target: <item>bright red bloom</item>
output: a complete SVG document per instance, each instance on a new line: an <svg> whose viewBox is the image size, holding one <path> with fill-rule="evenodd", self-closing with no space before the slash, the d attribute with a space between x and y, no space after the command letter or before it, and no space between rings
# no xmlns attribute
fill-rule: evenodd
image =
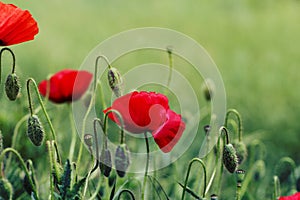
<svg viewBox="0 0 300 200"><path fill-rule="evenodd" d="M57 103L61 103L74 101L80 98L85 92L88 88L93 76L90 72L84 71L73 70L69 69L65 69L58 72L51 77L50 80L43 80L39 85L39 90L42 95L45 96L47 95L48 84L50 84L50 88L49 99L54 102Z"/></svg>
<svg viewBox="0 0 300 200"><path fill-rule="evenodd" d="M121 115L123 119L124 123L124 128L128 131L134 133L142 133L147 131L152 132L155 141L162 150L163 152L167 152L171 151L180 138L185 127L185 123L181 120L181 116L170 110L167 97L161 94L152 92L147 92L143 91L139 92L136 91L125 95L118 98L113 102L112 106L103 111L106 113L110 110L114 110L118 111ZM110 113L108 117L119 125L121 124L116 114Z"/></svg>
<svg viewBox="0 0 300 200"><path fill-rule="evenodd" d="M300 200L300 192L298 192L290 196L284 196L279 198L279 200Z"/></svg>
<svg viewBox="0 0 300 200"><path fill-rule="evenodd" d="M14 5L12 4L7 4L0 2L0 46L6 46L20 43L35 39L34 38L34 37L39 31L37 24L37 23L33 18L31 14L26 10L22 10Z"/></svg>
<svg viewBox="0 0 300 200"><path fill-rule="evenodd" d="M185 123L181 120L181 115L177 114L171 110L168 110L167 115L167 119L164 124L154 131L152 133L153 136L155 141L163 152L170 152L172 149L176 144L180 138L185 128Z"/></svg>

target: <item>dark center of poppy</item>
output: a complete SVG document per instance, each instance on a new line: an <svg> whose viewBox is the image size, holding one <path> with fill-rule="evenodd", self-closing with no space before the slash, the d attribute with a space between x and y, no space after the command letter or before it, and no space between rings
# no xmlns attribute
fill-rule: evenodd
<svg viewBox="0 0 300 200"><path fill-rule="evenodd" d="M7 44L2 40L0 40L0 46L5 46Z"/></svg>

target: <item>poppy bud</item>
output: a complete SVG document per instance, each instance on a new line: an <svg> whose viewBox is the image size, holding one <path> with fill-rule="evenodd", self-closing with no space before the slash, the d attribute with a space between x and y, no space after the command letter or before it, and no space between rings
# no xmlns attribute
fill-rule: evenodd
<svg viewBox="0 0 300 200"><path fill-rule="evenodd" d="M254 173L254 179L257 181L264 177L265 176L266 170L265 164L263 160L258 160L260 161L256 161L256 167Z"/></svg>
<svg viewBox="0 0 300 200"><path fill-rule="evenodd" d="M120 97L121 95L121 93L123 81L122 77L118 70L115 68L111 67L108 71L108 78L109 84L111 88L117 97Z"/></svg>
<svg viewBox="0 0 300 200"><path fill-rule="evenodd" d="M236 170L235 174L236 173L237 186L240 187L241 187L241 185L245 177L245 171L241 169L237 170Z"/></svg>
<svg viewBox="0 0 300 200"><path fill-rule="evenodd" d="M93 146L93 136L90 134L85 134L84 137L84 141L85 143L89 148Z"/></svg>
<svg viewBox="0 0 300 200"><path fill-rule="evenodd" d="M120 144L117 148L115 155L115 166L117 173L119 176L120 177L124 177L126 173L126 171L130 163L129 152L128 148L126 144Z"/></svg>
<svg viewBox="0 0 300 200"><path fill-rule="evenodd" d="M111 156L111 152L107 149L102 149L100 156L100 166L99 164L100 170L101 172L104 176L109 177L111 171L112 165Z"/></svg>
<svg viewBox="0 0 300 200"><path fill-rule="evenodd" d="M228 171L231 173L232 173L236 170L238 163L238 159L236 153L236 151L232 144L226 144L224 148L223 155L223 163Z"/></svg>
<svg viewBox="0 0 300 200"><path fill-rule="evenodd" d="M211 101L215 88L214 90L214 85L212 81L213 80L208 79L204 81L206 82L204 84L203 82L202 88L204 96L207 101Z"/></svg>
<svg viewBox="0 0 300 200"><path fill-rule="evenodd" d="M287 157L282 157L279 162L276 164L275 169L275 173L278 177L281 183L287 181L290 175L293 171L294 169L295 163L291 158Z"/></svg>
<svg viewBox="0 0 300 200"><path fill-rule="evenodd" d="M234 142L233 145L236 150L236 152L238 160L238 164L241 164L246 158L248 154L247 152L247 148L245 144L242 142Z"/></svg>
<svg viewBox="0 0 300 200"><path fill-rule="evenodd" d="M27 135L31 141L34 145L39 146L42 144L44 137L44 130L42 125L37 115L31 115L28 120Z"/></svg>
<svg viewBox="0 0 300 200"><path fill-rule="evenodd" d="M211 197L211 200L218 200L218 196L215 194L213 194L209 197Z"/></svg>
<svg viewBox="0 0 300 200"><path fill-rule="evenodd" d="M5 89L7 97L12 101L16 100L17 97L19 93L20 87L19 80L18 76L14 73L10 74L9 74L6 80L5 85Z"/></svg>
<svg viewBox="0 0 300 200"><path fill-rule="evenodd" d="M2 177L1 179L0 177L0 199L11 200L13 195L13 188L10 182L6 179Z"/></svg>

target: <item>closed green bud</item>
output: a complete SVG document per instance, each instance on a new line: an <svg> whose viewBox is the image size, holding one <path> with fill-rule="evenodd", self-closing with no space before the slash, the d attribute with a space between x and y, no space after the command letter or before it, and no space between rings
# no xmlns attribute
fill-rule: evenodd
<svg viewBox="0 0 300 200"><path fill-rule="evenodd" d="M117 148L115 155L115 166L117 173L119 176L120 177L124 177L126 173L128 166L129 168L130 161L130 157L128 148L126 144L120 144Z"/></svg>
<svg viewBox="0 0 300 200"><path fill-rule="evenodd" d="M223 155L223 163L228 171L231 173L234 173L238 165L238 160L237 156L236 151L232 144L226 144L224 148Z"/></svg>
<svg viewBox="0 0 300 200"><path fill-rule="evenodd" d="M93 145L93 136L90 134L85 134L84 136L84 140L85 144L89 147L92 147Z"/></svg>
<svg viewBox="0 0 300 200"><path fill-rule="evenodd" d="M10 74L9 74L6 80L5 85L5 89L7 97L12 101L16 100L17 97L19 93L20 87L19 80L18 76L14 73Z"/></svg>
<svg viewBox="0 0 300 200"><path fill-rule="evenodd" d="M289 177L294 170L296 165L294 161L289 157L284 157L279 160L280 161L276 164L275 169L275 175L277 175L281 183L282 182L288 181Z"/></svg>
<svg viewBox="0 0 300 200"><path fill-rule="evenodd" d="M212 97L213 99L214 89L215 91L214 85L211 79L207 79L206 79L204 84L203 82L202 88L204 96L207 101L211 101Z"/></svg>
<svg viewBox="0 0 300 200"><path fill-rule="evenodd" d="M122 91L123 81L122 77L118 70L115 68L111 67L108 71L108 77L109 85L117 97L121 96L122 95Z"/></svg>
<svg viewBox="0 0 300 200"><path fill-rule="evenodd" d="M10 182L6 179L2 177L1 179L0 177L0 199L9 200L11 200L13 195L13 188Z"/></svg>
<svg viewBox="0 0 300 200"><path fill-rule="evenodd" d="M112 167L111 152L107 149L102 149L100 156L100 166L99 164L100 170L101 172L104 176L109 177Z"/></svg>
<svg viewBox="0 0 300 200"><path fill-rule="evenodd" d="M234 142L233 145L236 151L237 156L238 160L238 164L240 165L247 157L248 154L246 145L242 142L236 141L238 142Z"/></svg>
<svg viewBox="0 0 300 200"><path fill-rule="evenodd" d="M265 162L263 160L259 160L255 162L256 167L255 165L254 178L254 180L258 181L264 177L266 173L266 171Z"/></svg>
<svg viewBox="0 0 300 200"><path fill-rule="evenodd" d="M38 116L34 115L31 115L28 120L27 135L31 141L34 145L39 146L42 144L44 137L44 130L42 125L40 121L39 120Z"/></svg>
<svg viewBox="0 0 300 200"><path fill-rule="evenodd" d="M236 176L237 184L239 186L241 186L242 183L245 177L245 171L241 169L237 170L236 170L235 174L236 172Z"/></svg>

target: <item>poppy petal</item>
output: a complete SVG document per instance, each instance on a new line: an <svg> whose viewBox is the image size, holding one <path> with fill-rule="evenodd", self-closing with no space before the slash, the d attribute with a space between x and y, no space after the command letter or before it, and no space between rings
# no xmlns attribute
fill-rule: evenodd
<svg viewBox="0 0 300 200"><path fill-rule="evenodd" d="M300 192L298 192L290 196L283 196L278 199L281 200L300 200Z"/></svg>
<svg viewBox="0 0 300 200"><path fill-rule="evenodd" d="M158 129L157 130L152 132L153 137L155 141L158 145L161 150L166 153L170 152L177 143L181 136L185 128L185 124L182 120L180 115L176 113L171 110L168 110L167 115L167 119L165 123Z"/></svg>

